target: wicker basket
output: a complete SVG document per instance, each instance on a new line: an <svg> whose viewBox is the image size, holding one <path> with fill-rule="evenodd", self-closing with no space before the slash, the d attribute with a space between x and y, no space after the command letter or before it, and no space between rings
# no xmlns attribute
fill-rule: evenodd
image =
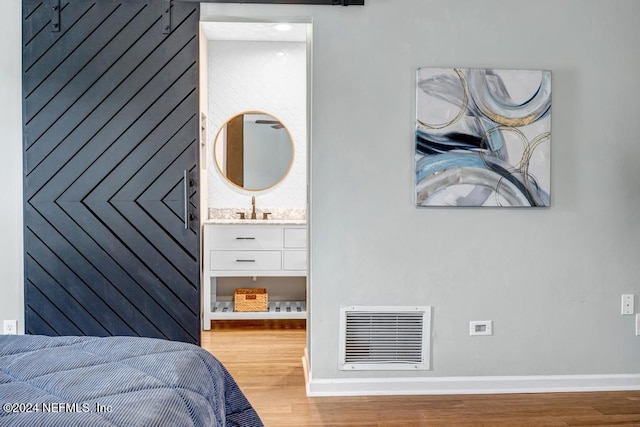
<svg viewBox="0 0 640 427"><path fill-rule="evenodd" d="M239 312L266 312L268 309L268 296L266 288L236 288L234 295L234 311Z"/></svg>

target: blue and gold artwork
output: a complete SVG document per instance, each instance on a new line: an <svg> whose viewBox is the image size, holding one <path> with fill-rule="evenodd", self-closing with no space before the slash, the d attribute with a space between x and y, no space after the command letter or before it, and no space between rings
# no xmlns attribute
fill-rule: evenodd
<svg viewBox="0 0 640 427"><path fill-rule="evenodd" d="M510 207L550 207L550 141L551 119L551 71L525 70L419 68L417 72L415 151L415 194L417 206L487 206Z"/></svg>

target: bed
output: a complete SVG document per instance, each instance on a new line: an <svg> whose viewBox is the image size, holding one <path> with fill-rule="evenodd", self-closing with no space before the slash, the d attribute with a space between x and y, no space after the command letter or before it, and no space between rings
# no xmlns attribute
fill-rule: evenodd
<svg viewBox="0 0 640 427"><path fill-rule="evenodd" d="M81 426L85 427L116 426L128 427L143 426L225 426L258 427L263 425L258 416L225 368L207 351L195 345L149 338L123 337L54 337L19 335L0 337L0 426Z"/></svg>

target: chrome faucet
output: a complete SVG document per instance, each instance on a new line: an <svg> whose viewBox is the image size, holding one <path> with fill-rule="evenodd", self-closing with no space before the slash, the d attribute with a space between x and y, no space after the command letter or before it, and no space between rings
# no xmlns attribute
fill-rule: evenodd
<svg viewBox="0 0 640 427"><path fill-rule="evenodd" d="M252 208L251 219L254 220L258 217L256 217L255 200L255 196L252 196Z"/></svg>

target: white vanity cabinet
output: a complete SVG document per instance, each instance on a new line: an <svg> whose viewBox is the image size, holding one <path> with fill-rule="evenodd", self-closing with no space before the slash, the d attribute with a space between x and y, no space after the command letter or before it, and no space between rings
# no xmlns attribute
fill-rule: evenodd
<svg viewBox="0 0 640 427"><path fill-rule="evenodd" d="M210 223L204 224L203 237L204 241L203 262L203 329L209 330L211 320L236 319L306 319L306 300L289 301L273 300L269 293L269 307L267 312L234 312L232 295L220 295L217 284L218 278L245 277L307 277L307 232L306 225L275 223L257 220L253 222L233 224ZM298 286L304 286L300 293L305 296L306 280L302 280Z"/></svg>

